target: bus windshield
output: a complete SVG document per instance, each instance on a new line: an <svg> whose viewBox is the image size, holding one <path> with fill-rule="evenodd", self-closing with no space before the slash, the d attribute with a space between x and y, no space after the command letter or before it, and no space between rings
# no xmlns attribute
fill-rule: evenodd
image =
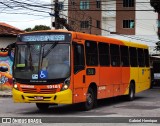
<svg viewBox="0 0 160 126"><path fill-rule="evenodd" d="M52 42L54 43L47 43L41 42L43 43L36 43L38 44L33 43L19 44L16 48L15 62L14 67L14 78L17 79L26 79L32 81L38 82L38 80L59 79L64 79L70 76L70 44L66 43Z"/></svg>

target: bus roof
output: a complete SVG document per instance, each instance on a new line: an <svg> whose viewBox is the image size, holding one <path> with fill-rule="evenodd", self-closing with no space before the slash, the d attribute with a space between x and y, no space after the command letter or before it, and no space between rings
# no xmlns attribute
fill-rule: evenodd
<svg viewBox="0 0 160 126"><path fill-rule="evenodd" d="M72 39L75 39L88 40L102 42L104 42L114 44L124 45L132 47L143 48L148 48L148 46L144 44L140 44L135 42L131 42L129 41L116 39L112 38L106 37L95 35L85 33L70 31L65 30L61 29L59 30L44 30L38 31L28 32L22 33L19 35L24 34L38 33L51 32L58 32L71 33L72 35Z"/></svg>

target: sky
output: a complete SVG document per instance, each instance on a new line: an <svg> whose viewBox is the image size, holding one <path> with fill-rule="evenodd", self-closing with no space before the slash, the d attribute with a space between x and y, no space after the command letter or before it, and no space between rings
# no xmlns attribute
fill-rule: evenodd
<svg viewBox="0 0 160 126"><path fill-rule="evenodd" d="M10 4L7 5L7 2L7 1L11 2L12 0L0 0L0 17L0 22L3 22L11 25L22 30L26 29L27 28L32 28L36 25L44 25L52 27L51 26L51 16L48 14L52 11L49 9L43 9L41 10L45 12L37 12L26 9L22 9L14 7L13 8L11 7L16 5ZM30 0L32 4L36 4L40 2L42 4L50 4L51 0ZM23 2L30 1L24 0L17 0L15 1ZM1 2L3 2L8 6L1 4ZM14 13L23 13L21 14L12 14ZM32 9L36 9L38 8L32 7ZM34 15L40 15L38 16L32 16ZM42 9L37 9L40 10ZM12 8L9 8L10 7Z"/></svg>

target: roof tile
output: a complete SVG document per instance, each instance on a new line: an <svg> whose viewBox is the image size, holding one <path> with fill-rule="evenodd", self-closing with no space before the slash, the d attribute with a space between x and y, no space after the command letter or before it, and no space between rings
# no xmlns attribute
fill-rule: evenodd
<svg viewBox="0 0 160 126"><path fill-rule="evenodd" d="M11 36L15 36L20 33L24 33L24 31L14 27L8 24L1 22L0 23L0 36L4 36L2 35L6 36L11 35Z"/></svg>

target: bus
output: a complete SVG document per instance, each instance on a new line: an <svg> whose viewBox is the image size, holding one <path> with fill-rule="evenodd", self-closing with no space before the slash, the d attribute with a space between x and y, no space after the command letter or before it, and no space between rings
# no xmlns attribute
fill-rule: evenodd
<svg viewBox="0 0 160 126"><path fill-rule="evenodd" d="M150 88L150 76L149 57L148 46L141 44L119 40L111 38L70 31L60 30L48 30L46 31L39 31L21 34L17 36L17 41L15 45L15 52L13 68L14 85L12 90L14 102L25 103L35 103L39 110L47 110L51 105L58 104L71 104L80 103L86 111L95 107L98 99L100 99L125 95L128 100L132 100L135 98L135 94L142 91Z"/></svg>

